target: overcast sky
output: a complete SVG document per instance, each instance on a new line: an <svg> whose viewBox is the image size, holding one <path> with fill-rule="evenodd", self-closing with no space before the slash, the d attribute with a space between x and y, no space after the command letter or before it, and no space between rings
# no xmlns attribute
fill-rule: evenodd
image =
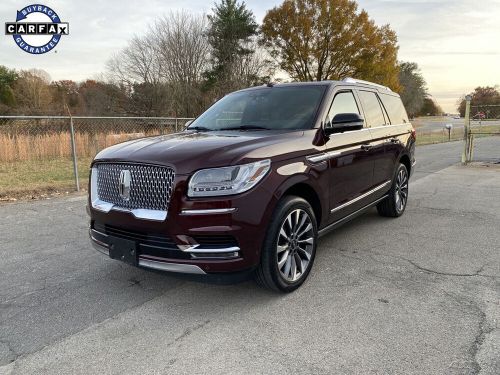
<svg viewBox="0 0 500 375"><path fill-rule="evenodd" d="M400 48L399 59L418 63L428 84L430 92L446 111L455 112L456 102L461 94L472 91L474 87L481 85L500 85L500 0L358 0L359 5L380 25L389 23L398 35ZM80 80L96 76L104 71L106 60L124 46L134 34L142 34L157 15L173 10L187 9L193 12L209 12L213 1L189 0L143 0L139 1L95 0L53 0L41 2L57 11L63 22L70 22L70 36L64 36L56 49L57 53L50 53L34 56L21 51L15 44L12 38L3 33L0 37L0 64L17 69L41 68L47 71L54 80L65 79ZM0 22L15 21L16 11L30 3L21 1L1 0L0 9ZM278 4L282 0L246 0L247 5L253 10L259 22L263 19L266 10Z"/></svg>

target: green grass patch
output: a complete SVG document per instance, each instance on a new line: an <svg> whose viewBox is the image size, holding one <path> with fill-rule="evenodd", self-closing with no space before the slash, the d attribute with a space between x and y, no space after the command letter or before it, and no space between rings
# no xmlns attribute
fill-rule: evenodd
<svg viewBox="0 0 500 375"><path fill-rule="evenodd" d="M33 195L36 196L58 192L75 191L75 184L72 160L69 158L59 158L57 159L17 161L0 163L0 199L13 198ZM92 158L80 158L78 161L78 167L81 189L87 189L89 169Z"/></svg>

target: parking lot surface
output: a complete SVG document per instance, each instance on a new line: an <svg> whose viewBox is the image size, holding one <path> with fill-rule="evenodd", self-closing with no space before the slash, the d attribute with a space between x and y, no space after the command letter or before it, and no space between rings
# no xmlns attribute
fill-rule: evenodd
<svg viewBox="0 0 500 375"><path fill-rule="evenodd" d="M236 284L204 283L177 276L137 269L106 258L91 248L88 241L85 197L78 197L2 205L0 211L0 374L97 374L300 373L365 373L500 374L500 368L500 168L493 166L453 166L459 159L461 142L419 147L417 151L418 163L411 181L409 205L404 216L398 219L380 218L374 210L321 239L313 270L307 282L293 294L280 295L259 288L251 280ZM478 140L478 154L498 155L498 140Z"/></svg>

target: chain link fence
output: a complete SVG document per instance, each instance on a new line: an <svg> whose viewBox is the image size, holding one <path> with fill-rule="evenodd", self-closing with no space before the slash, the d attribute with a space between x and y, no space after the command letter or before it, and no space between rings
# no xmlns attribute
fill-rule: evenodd
<svg viewBox="0 0 500 375"><path fill-rule="evenodd" d="M475 105L471 106L471 111L470 115L472 120L481 121L496 120L500 120L500 103L495 105Z"/></svg>
<svg viewBox="0 0 500 375"><path fill-rule="evenodd" d="M137 138L174 133L183 129L189 118L143 117L118 117L44 116L0 116L0 199L8 199L20 195L42 195L46 193L62 192L87 187L89 166L92 159L99 151L114 144Z"/></svg>
<svg viewBox="0 0 500 375"><path fill-rule="evenodd" d="M464 151L462 157L463 163L474 162L490 162L499 163L500 161L500 136L500 104L496 105L478 105L470 106L469 117L466 121L468 124L464 132ZM476 141L478 138L495 136L495 145L498 144L495 148L497 152L492 154L481 148L481 143ZM484 148L490 149L491 147L483 143Z"/></svg>
<svg viewBox="0 0 500 375"><path fill-rule="evenodd" d="M19 116L0 116L0 200L8 200L20 196L25 197L68 192L79 188L87 189L89 166L94 156L101 150L114 144L137 138L173 133L182 130L189 118L143 117ZM492 135L500 135L500 105L491 106L472 106L470 112L471 121L468 134L472 146L468 152L469 160L474 158L474 139ZM418 144L424 144L460 140L465 138L464 119L455 119L453 127L446 127L451 119L438 119L429 126L416 127ZM485 115L477 116L478 112Z"/></svg>
<svg viewBox="0 0 500 375"><path fill-rule="evenodd" d="M446 123L441 124L434 129L424 128L416 128L417 142L418 145L423 145L427 144L440 143L451 141L455 141L462 140L464 136L464 132L463 127L454 126L446 129Z"/></svg>
<svg viewBox="0 0 500 375"><path fill-rule="evenodd" d="M414 119L412 122L415 128L417 136L417 144L422 145L436 143L441 143L449 141L460 141L465 139L466 135L465 127L466 123L470 124L468 131L470 136L477 138L489 136L500 135L500 119L492 118L480 118L476 116L475 120L472 115L483 112L480 111L486 107L482 106L472 106L470 113L470 122L464 118L447 116L437 117L426 117ZM488 113L489 116L494 116L497 110L500 115L500 105L496 106L488 106L490 109Z"/></svg>

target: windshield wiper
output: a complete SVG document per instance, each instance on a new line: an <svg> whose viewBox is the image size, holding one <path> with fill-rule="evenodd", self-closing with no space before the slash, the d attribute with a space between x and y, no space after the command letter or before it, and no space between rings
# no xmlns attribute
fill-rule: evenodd
<svg viewBox="0 0 500 375"><path fill-rule="evenodd" d="M225 128L219 130L271 130L268 128L256 125L240 125L240 126Z"/></svg>
<svg viewBox="0 0 500 375"><path fill-rule="evenodd" d="M186 130L204 131L211 131L214 129L206 128L208 127L198 126L192 126L194 127L188 127Z"/></svg>

